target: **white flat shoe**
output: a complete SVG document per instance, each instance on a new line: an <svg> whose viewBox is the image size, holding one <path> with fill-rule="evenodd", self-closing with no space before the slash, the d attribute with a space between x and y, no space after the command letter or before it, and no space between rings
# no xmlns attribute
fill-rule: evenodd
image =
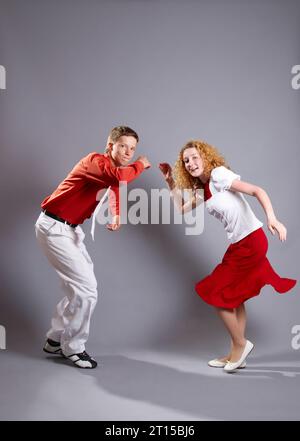
<svg viewBox="0 0 300 441"><path fill-rule="evenodd" d="M211 367L220 368L224 368L227 363L228 362L223 362L217 359L213 359L208 362L208 365ZM242 369L246 367L246 362L243 362L239 367L239 369Z"/></svg>
<svg viewBox="0 0 300 441"><path fill-rule="evenodd" d="M232 372L239 368L253 349L254 347L253 343L248 340L247 341L245 347L242 354L240 358L237 362L227 362L225 366L224 367L224 371L228 372Z"/></svg>

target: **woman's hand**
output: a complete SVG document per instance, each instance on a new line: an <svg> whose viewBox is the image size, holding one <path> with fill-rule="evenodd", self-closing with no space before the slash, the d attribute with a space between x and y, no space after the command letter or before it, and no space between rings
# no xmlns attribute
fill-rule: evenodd
<svg viewBox="0 0 300 441"><path fill-rule="evenodd" d="M106 227L109 231L116 231L120 229L121 225L120 219L120 215L116 215L112 217L112 222L111 224L107 224Z"/></svg>
<svg viewBox="0 0 300 441"><path fill-rule="evenodd" d="M172 172L172 167L167 163L160 163L159 165L159 169L160 169L169 187L170 191L174 190L175 188L175 183Z"/></svg>
<svg viewBox="0 0 300 441"><path fill-rule="evenodd" d="M287 236L287 231L286 227L275 218L271 218L273 219L268 219L268 223L267 224L269 229L274 236L277 231L277 233L281 242L285 241Z"/></svg>
<svg viewBox="0 0 300 441"><path fill-rule="evenodd" d="M164 177L167 181L172 179L172 167L167 163L160 163L159 166L159 168L164 176Z"/></svg>

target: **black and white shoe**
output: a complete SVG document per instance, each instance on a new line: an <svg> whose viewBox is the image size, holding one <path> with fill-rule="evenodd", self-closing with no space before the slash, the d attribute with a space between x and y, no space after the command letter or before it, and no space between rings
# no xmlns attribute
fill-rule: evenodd
<svg viewBox="0 0 300 441"><path fill-rule="evenodd" d="M48 338L43 348L43 351L50 354L59 355L63 355L62 352L61 348L60 343Z"/></svg>
<svg viewBox="0 0 300 441"><path fill-rule="evenodd" d="M76 367L87 369L92 369L97 367L97 363L85 350L84 352L70 355L71 356L66 356L66 358L70 359Z"/></svg>

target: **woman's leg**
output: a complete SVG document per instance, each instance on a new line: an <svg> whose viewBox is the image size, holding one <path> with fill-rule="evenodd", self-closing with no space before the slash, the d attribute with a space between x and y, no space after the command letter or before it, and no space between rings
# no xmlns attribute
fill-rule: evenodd
<svg viewBox="0 0 300 441"><path fill-rule="evenodd" d="M246 325L247 318L246 313L246 311L244 303L243 302L240 306L234 309L241 332L245 335ZM231 339L231 349L229 354L226 359L229 360L231 359L233 346L233 342ZM224 357L223 362L225 359Z"/></svg>
<svg viewBox="0 0 300 441"><path fill-rule="evenodd" d="M238 307L239 311L232 309L216 308L217 312L224 324L230 335L232 342L231 354L230 361L233 362L237 361L240 357L246 344L246 340L244 335L246 322L245 317L246 319L245 309L242 307Z"/></svg>
<svg viewBox="0 0 300 441"><path fill-rule="evenodd" d="M236 309L236 313L238 322L242 333L245 334L247 317L246 315L246 311L244 303L243 303L238 307Z"/></svg>
<svg viewBox="0 0 300 441"><path fill-rule="evenodd" d="M246 319L247 321L246 311L244 303L243 302L240 306L232 310L234 311L241 331L243 335L245 334L246 326ZM228 354L229 355L223 356L225 357L218 358L219 361L224 362L231 359L232 355L232 350L234 345L232 339L231 340L231 348ZM216 310L218 310L217 307Z"/></svg>
<svg viewBox="0 0 300 441"><path fill-rule="evenodd" d="M227 355L222 357L220 357L217 359L221 362L228 362L226 361L230 360L232 352L233 346L233 342L231 339L231 346L229 351ZM217 308L215 308L219 316L219 308L215 307ZM234 308L233 310L236 315L236 311Z"/></svg>

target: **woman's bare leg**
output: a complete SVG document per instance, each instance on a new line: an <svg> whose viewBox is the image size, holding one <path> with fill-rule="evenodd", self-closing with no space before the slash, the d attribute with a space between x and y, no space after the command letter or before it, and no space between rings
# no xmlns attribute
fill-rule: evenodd
<svg viewBox="0 0 300 441"><path fill-rule="evenodd" d="M246 326L246 319L247 321L246 311L244 303L243 303L238 307L234 309L233 309L236 315L240 330L243 334L245 334ZM231 338L231 348L228 354L229 355L223 356L225 357L218 358L219 361L224 362L231 359L232 356L233 342ZM218 310L218 308L215 309Z"/></svg>
<svg viewBox="0 0 300 441"><path fill-rule="evenodd" d="M242 333L245 335L246 325L247 318L246 311L244 303L243 303L238 307L236 309L236 313L238 322Z"/></svg>
<svg viewBox="0 0 300 441"><path fill-rule="evenodd" d="M246 344L246 340L244 335L246 323L246 315L244 306L240 306L240 307L236 309L232 309L216 308L217 312L224 324L230 335L232 343L231 352L228 356L221 360L230 359L231 363L237 361L240 357Z"/></svg>

